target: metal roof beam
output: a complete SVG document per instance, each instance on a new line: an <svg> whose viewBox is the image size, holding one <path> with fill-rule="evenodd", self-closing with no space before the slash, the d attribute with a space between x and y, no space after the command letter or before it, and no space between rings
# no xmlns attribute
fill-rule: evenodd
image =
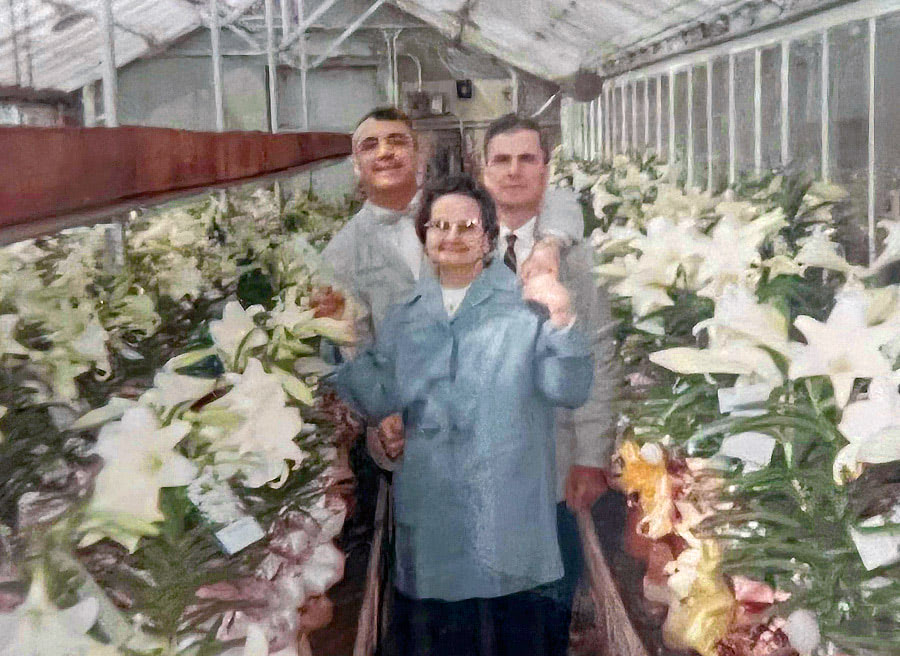
<svg viewBox="0 0 900 656"><path fill-rule="evenodd" d="M429 24L451 40L457 40L463 45L471 46L496 57L520 69L547 80L553 80L555 76L547 69L534 62L533 58L527 53L516 53L485 36L481 30L473 26L468 29L462 29L463 21L457 16L444 12L436 12L423 7L414 0L391 0L391 4Z"/></svg>
<svg viewBox="0 0 900 656"><path fill-rule="evenodd" d="M364 12L333 41L328 47L325 52L318 57L309 65L312 70L320 65L348 38L379 8L383 5L386 0L375 0L371 6Z"/></svg>

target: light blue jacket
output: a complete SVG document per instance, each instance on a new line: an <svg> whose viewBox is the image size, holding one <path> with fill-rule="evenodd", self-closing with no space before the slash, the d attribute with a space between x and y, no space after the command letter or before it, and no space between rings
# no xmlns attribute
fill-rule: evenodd
<svg viewBox="0 0 900 656"><path fill-rule="evenodd" d="M497 259L472 284L453 319L446 315L438 280L424 273L409 299L389 309L373 346L339 369L333 381L341 394L376 420L400 411L407 434L402 464L395 475L397 586L407 596L448 600L506 595L556 580L563 574L557 543L553 416L554 406L577 407L587 399L593 375L589 344L581 332L556 328L523 302L517 278Z"/></svg>

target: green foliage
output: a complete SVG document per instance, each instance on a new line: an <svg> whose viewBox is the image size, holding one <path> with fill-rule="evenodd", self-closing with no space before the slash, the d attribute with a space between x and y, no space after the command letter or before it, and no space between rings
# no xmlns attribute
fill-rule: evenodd
<svg viewBox="0 0 900 656"><path fill-rule="evenodd" d="M275 306L275 291L269 278L258 267L250 271L246 272L241 275L238 281L237 290L237 296L244 308L254 305L262 305L265 309L270 310Z"/></svg>

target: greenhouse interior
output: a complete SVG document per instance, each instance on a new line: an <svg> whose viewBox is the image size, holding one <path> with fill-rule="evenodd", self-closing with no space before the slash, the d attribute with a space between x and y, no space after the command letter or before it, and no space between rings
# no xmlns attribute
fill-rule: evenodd
<svg viewBox="0 0 900 656"><path fill-rule="evenodd" d="M900 0L0 0L0 656L900 656L900 107Z"/></svg>

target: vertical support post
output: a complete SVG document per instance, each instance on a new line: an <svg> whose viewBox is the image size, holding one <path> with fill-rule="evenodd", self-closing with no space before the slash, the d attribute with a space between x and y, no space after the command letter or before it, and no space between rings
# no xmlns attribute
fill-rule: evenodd
<svg viewBox="0 0 900 656"><path fill-rule="evenodd" d="M104 118L106 127L118 127L117 100L117 73L115 61L114 21L112 5L112 0L101 0L100 21L100 29L103 40L102 46Z"/></svg>
<svg viewBox="0 0 900 656"><path fill-rule="evenodd" d="M714 144L713 133L713 124L714 120L713 113L713 68L714 62L711 57L707 62L706 126L707 144L707 190L712 193L714 185L714 163L715 159L713 155Z"/></svg>
<svg viewBox="0 0 900 656"><path fill-rule="evenodd" d="M668 162L671 180L673 182L677 181L675 170L676 147L675 140L675 71L670 69L669 74L669 128L668 132L669 140L669 151Z"/></svg>
<svg viewBox="0 0 900 656"><path fill-rule="evenodd" d="M95 94L95 83L91 82L82 87L83 126L88 127L95 127L97 123L96 101Z"/></svg>
<svg viewBox="0 0 900 656"><path fill-rule="evenodd" d="M621 146L623 155L628 153L628 140L629 136L628 131L627 106L628 95L627 90L627 82L623 81L621 89L622 106L621 107L622 133L622 142Z"/></svg>
<svg viewBox="0 0 900 656"><path fill-rule="evenodd" d="M270 131L274 133L278 132L279 121L278 116L277 73L274 26L274 0L265 0L265 16L267 36L267 65L269 74L268 81L270 108Z"/></svg>
<svg viewBox="0 0 900 656"><path fill-rule="evenodd" d="M876 137L875 133L876 123L876 99L875 90L876 70L877 18L871 17L868 24L869 50L868 109L868 211L868 264L871 266L875 259L876 232L875 227L876 201Z"/></svg>
<svg viewBox="0 0 900 656"><path fill-rule="evenodd" d="M596 136L595 128L596 112L595 101L593 100L589 102L588 111L589 116L588 123L589 149L589 158L593 160L596 154L595 140Z"/></svg>
<svg viewBox="0 0 900 656"><path fill-rule="evenodd" d="M728 107L729 151L729 171L728 180L729 186L734 186L736 182L736 104L735 81L735 56L733 53L729 55L729 66L728 73L729 77L728 86L729 90Z"/></svg>
<svg viewBox="0 0 900 656"><path fill-rule="evenodd" d="M790 41L786 40L781 43L781 163L784 168L788 166L790 158L790 89L789 85L790 79Z"/></svg>
<svg viewBox="0 0 900 656"><path fill-rule="evenodd" d="M285 42L289 35L290 17L290 4L285 0L280 0L281 18L281 36L282 42Z"/></svg>
<svg viewBox="0 0 900 656"><path fill-rule="evenodd" d="M224 103L224 98L220 41L220 33L217 0L209 0L209 25L211 40L215 111L215 125L216 131L221 132L225 130Z"/></svg>
<svg viewBox="0 0 900 656"><path fill-rule="evenodd" d="M756 48L754 52L754 168L756 175L760 175L762 171L762 87L761 83L762 73L762 49Z"/></svg>
<svg viewBox="0 0 900 656"><path fill-rule="evenodd" d="M650 146L649 142L650 140L649 93L650 80L648 76L644 80L644 117L645 121L644 128L644 149L649 150Z"/></svg>
<svg viewBox="0 0 900 656"><path fill-rule="evenodd" d="M603 146L605 135L604 123L605 111L603 104L603 96L601 91L596 100L597 104L597 159L602 162L603 158Z"/></svg>
<svg viewBox="0 0 900 656"><path fill-rule="evenodd" d="M305 24L305 0L296 0L296 4L298 17L298 49L300 57L301 68L300 72L301 76L301 82L300 86L301 94L302 127L305 132L309 130L308 75L307 32L307 28Z"/></svg>
<svg viewBox="0 0 900 656"><path fill-rule="evenodd" d="M687 71L687 91L688 95L687 102L687 152L686 156L687 162L687 170L686 187L690 188L695 186L694 174L695 172L695 164L694 157L695 153L694 142L694 119L693 115L694 103L693 74L694 68L692 64Z"/></svg>
<svg viewBox="0 0 900 656"><path fill-rule="evenodd" d="M637 80L632 81L632 121L631 138L630 142L633 153L637 153L638 149L637 118L638 95L637 90Z"/></svg>
<svg viewBox="0 0 900 656"><path fill-rule="evenodd" d="M823 181L828 182L830 178L830 104L829 100L830 86L830 54L829 33L827 28L822 35L822 50L821 63L822 71L821 94L821 123L821 173Z"/></svg>
<svg viewBox="0 0 900 656"><path fill-rule="evenodd" d="M19 52L17 31L16 16L14 0L7 0L9 14L10 34L12 50L12 57L14 65L15 75L15 82L16 86L21 86L21 71L19 59Z"/></svg>
<svg viewBox="0 0 900 656"><path fill-rule="evenodd" d="M564 97L560 101L560 124L562 145L566 156L571 158L572 154L571 119L570 105L571 99Z"/></svg>
<svg viewBox="0 0 900 656"><path fill-rule="evenodd" d="M616 90L616 83L614 80L611 84L612 108L611 119L612 117L611 144L611 150L610 154L612 158L617 154L619 145L618 136L618 131L619 127L618 122L618 112Z"/></svg>
<svg viewBox="0 0 900 656"><path fill-rule="evenodd" d="M609 82L603 82L603 94L606 99L606 159L611 160L613 155L613 150L614 146L612 132L615 121L615 111L612 105L611 95L609 91Z"/></svg>
<svg viewBox="0 0 900 656"><path fill-rule="evenodd" d="M660 74L656 79L656 156L661 159L662 157L662 75Z"/></svg>

